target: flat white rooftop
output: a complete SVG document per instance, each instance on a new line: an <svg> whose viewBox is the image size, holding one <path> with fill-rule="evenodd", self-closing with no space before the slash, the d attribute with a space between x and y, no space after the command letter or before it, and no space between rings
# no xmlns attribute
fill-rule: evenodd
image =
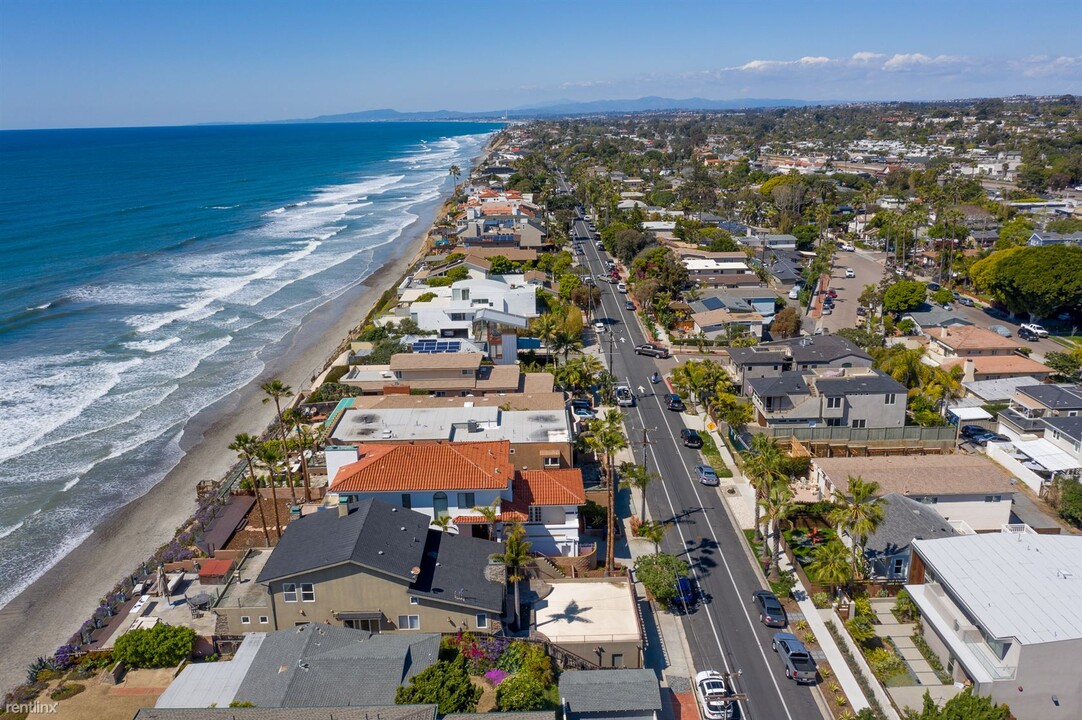
<svg viewBox="0 0 1082 720"><path fill-rule="evenodd" d="M1082 536L1058 535L1041 535L1030 532L1003 532L927 540L915 540L914 545L926 560L937 581L944 585L978 623L996 638L1015 638L1024 645L1082 639L1082 615L1072 609L1082 607Z"/></svg>
<svg viewBox="0 0 1082 720"><path fill-rule="evenodd" d="M477 441L507 440L514 444L531 443L569 442L571 437L568 416L566 410L502 410L497 407L458 406L454 407L347 409L333 434L337 440L345 442L365 442L395 440L432 440Z"/></svg>
<svg viewBox="0 0 1082 720"><path fill-rule="evenodd" d="M638 616L627 580L611 579L604 581L587 581L557 582L552 584L553 591L544 599L535 604L537 625L537 631L556 643L636 641L640 639Z"/></svg>

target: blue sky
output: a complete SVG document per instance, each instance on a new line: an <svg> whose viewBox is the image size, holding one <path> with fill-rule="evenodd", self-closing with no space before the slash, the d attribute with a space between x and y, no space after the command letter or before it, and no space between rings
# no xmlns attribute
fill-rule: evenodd
<svg viewBox="0 0 1082 720"><path fill-rule="evenodd" d="M792 98L813 100L938 99L1015 94L1082 93L1082 0L1043 0L1036 11L1025 0L862 2L681 1L534 0L530 2L383 0L378 2L243 0L0 0L0 128L124 126L285 119L390 107L402 110L488 110L554 102L637 97Z"/></svg>

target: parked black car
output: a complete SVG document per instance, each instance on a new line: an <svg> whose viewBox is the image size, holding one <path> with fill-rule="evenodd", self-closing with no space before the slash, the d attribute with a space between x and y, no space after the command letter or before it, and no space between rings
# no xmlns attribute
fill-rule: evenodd
<svg viewBox="0 0 1082 720"><path fill-rule="evenodd" d="M684 428L680 430L680 435L683 445L690 448L700 448L704 445L702 439L696 431L690 429Z"/></svg>
<svg viewBox="0 0 1082 720"><path fill-rule="evenodd" d="M686 408L681 398L676 394L668 394L666 400L667 408L672 411L683 412Z"/></svg>
<svg viewBox="0 0 1082 720"><path fill-rule="evenodd" d="M787 617L784 609L774 594L768 591L762 590L754 591L752 598L759 612L759 618L762 623L769 627L785 627L787 624Z"/></svg>

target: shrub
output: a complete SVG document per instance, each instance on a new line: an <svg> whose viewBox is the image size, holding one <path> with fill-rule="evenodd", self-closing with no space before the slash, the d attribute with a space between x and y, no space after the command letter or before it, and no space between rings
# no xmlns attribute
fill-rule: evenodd
<svg viewBox="0 0 1082 720"><path fill-rule="evenodd" d="M522 663L522 672L529 674L546 690L555 684L555 674L552 660L541 645L529 645Z"/></svg>
<svg viewBox="0 0 1082 720"><path fill-rule="evenodd" d="M858 616L845 622L846 627L854 641L863 646L876 637L874 628L869 621L865 618Z"/></svg>
<svg viewBox="0 0 1082 720"><path fill-rule="evenodd" d="M517 672L522 668L525 657L530 646L528 643L519 640L511 643L502 654L497 661L497 668L508 674L513 674Z"/></svg>
<svg viewBox="0 0 1082 720"><path fill-rule="evenodd" d="M38 657L27 669L27 682L31 684L39 682L47 682L53 679L57 676L58 668L52 658Z"/></svg>
<svg viewBox="0 0 1082 720"><path fill-rule="evenodd" d="M911 620L916 616L917 608L910 595L905 589L902 589L896 597L893 609L894 614L901 620Z"/></svg>
<svg viewBox="0 0 1082 720"><path fill-rule="evenodd" d="M904 661L892 650L888 648L877 648L866 651L866 658L872 671L882 682L890 678L905 672L906 668Z"/></svg>
<svg viewBox="0 0 1082 720"><path fill-rule="evenodd" d="M439 715L457 712L474 712L478 701L482 693L482 689L470 683L465 656L459 655L453 662L439 661L409 680L409 685L399 687L396 692L395 704L405 705L412 704L436 704Z"/></svg>
<svg viewBox="0 0 1082 720"><path fill-rule="evenodd" d="M150 628L133 630L123 635L116 641L113 651L113 657L130 668L151 668L175 666L191 654L196 636L195 630L187 627L160 624Z"/></svg>
<svg viewBox="0 0 1082 720"><path fill-rule="evenodd" d="M84 685L77 683L62 683L50 693L49 698L55 701L61 701L74 696L82 692L86 689Z"/></svg>
<svg viewBox="0 0 1082 720"><path fill-rule="evenodd" d="M498 710L506 712L511 711L532 711L544 709L545 703L544 687L531 675L525 672L521 672L509 677L501 683L497 689L496 700Z"/></svg>
<svg viewBox="0 0 1082 720"><path fill-rule="evenodd" d="M812 601L815 607L822 609L827 608L831 606L831 600L828 593L820 591L813 594L812 597Z"/></svg>
<svg viewBox="0 0 1082 720"><path fill-rule="evenodd" d="M634 566L636 575L656 601L666 608L676 595L676 583L678 578L686 576L689 570L688 563L674 556L666 554L654 554L641 556L635 560Z"/></svg>
<svg viewBox="0 0 1082 720"><path fill-rule="evenodd" d="M867 619L870 622L874 622L876 618L876 615L871 606L870 599L866 596L859 596L854 601L855 613L856 617Z"/></svg>
<svg viewBox="0 0 1082 720"><path fill-rule="evenodd" d="M510 674L503 670L496 668L486 672L484 676L487 682L494 687L498 687Z"/></svg>

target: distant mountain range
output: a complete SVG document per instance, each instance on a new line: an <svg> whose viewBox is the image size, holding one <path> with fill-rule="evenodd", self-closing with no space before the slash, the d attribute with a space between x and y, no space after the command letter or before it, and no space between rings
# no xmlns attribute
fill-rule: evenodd
<svg viewBox="0 0 1082 720"><path fill-rule="evenodd" d="M550 104L501 110L470 112L441 110L420 112L402 112L392 109L381 109L350 113L318 116L314 118L277 121L290 123L301 122L326 123L349 122L422 121L497 119L521 119L541 117L677 110L728 110L781 107L800 107L828 103L793 99L771 99L745 98L722 100L713 100L701 98L676 99L653 96L634 99L603 100L584 102L562 101Z"/></svg>

